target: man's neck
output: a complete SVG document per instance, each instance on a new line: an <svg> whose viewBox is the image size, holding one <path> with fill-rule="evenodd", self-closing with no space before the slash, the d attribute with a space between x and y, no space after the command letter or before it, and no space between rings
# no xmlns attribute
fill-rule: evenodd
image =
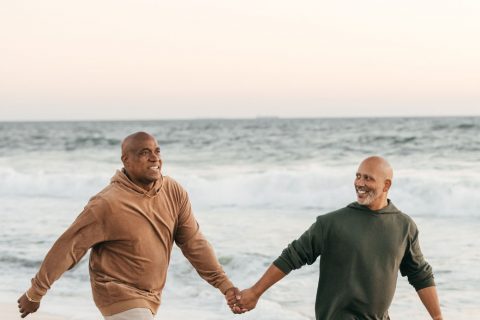
<svg viewBox="0 0 480 320"><path fill-rule="evenodd" d="M141 188L148 192L149 191L152 189L155 183L156 182L151 182L147 184L141 183L140 181L132 179L131 177L125 169L124 172L128 179L136 185Z"/></svg>
<svg viewBox="0 0 480 320"><path fill-rule="evenodd" d="M378 202L376 201L367 206L370 210L375 211L377 211L383 209L388 206L388 201L386 197L378 200Z"/></svg>

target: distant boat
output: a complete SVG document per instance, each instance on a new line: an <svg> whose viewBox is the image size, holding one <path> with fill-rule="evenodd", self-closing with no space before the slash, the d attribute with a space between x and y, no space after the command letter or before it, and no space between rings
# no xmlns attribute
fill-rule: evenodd
<svg viewBox="0 0 480 320"><path fill-rule="evenodd" d="M256 116L256 118L254 119L261 120L270 120L279 119L279 117L277 116Z"/></svg>

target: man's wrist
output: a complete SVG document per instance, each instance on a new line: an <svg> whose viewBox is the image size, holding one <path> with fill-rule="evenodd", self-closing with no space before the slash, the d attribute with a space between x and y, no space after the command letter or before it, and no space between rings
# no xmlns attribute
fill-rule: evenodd
<svg viewBox="0 0 480 320"><path fill-rule="evenodd" d="M28 293L28 291L26 291L25 294L26 297L28 301L29 301L33 303L40 303L40 300L36 300L30 297Z"/></svg>
<svg viewBox="0 0 480 320"><path fill-rule="evenodd" d="M230 290L234 290L238 288L232 286L232 287L227 288L225 291L224 295L227 295Z"/></svg>
<svg viewBox="0 0 480 320"><path fill-rule="evenodd" d="M257 298L261 298L259 297L263 294L264 290L260 290L262 289L260 288L256 285L255 285L251 287L251 289L254 294Z"/></svg>

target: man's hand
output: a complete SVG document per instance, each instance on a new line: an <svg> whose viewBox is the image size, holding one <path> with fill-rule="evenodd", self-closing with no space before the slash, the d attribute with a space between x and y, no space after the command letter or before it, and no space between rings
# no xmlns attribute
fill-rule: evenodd
<svg viewBox="0 0 480 320"><path fill-rule="evenodd" d="M31 302L27 297L25 292L17 301L18 303L19 312L21 313L21 317L24 318L29 314L37 311L40 305L40 302Z"/></svg>
<svg viewBox="0 0 480 320"><path fill-rule="evenodd" d="M244 290L240 292L240 298L238 302L237 303L240 307L243 312L250 311L255 308L260 297L260 294L257 293L251 288Z"/></svg>
<svg viewBox="0 0 480 320"><path fill-rule="evenodd" d="M236 314L240 314L245 312L246 311L242 311L238 304L238 300L240 299L240 293L239 289L235 287L230 287L225 293L225 298L232 312Z"/></svg>
<svg viewBox="0 0 480 320"><path fill-rule="evenodd" d="M243 313L251 310L255 308L258 301L261 295L269 288L274 284L279 281L287 275L284 272L274 265L272 264L258 281L255 285L248 289L244 290L238 294L238 288L230 288L226 293L226 298L229 305L233 313ZM229 291L233 289L234 290L231 294Z"/></svg>

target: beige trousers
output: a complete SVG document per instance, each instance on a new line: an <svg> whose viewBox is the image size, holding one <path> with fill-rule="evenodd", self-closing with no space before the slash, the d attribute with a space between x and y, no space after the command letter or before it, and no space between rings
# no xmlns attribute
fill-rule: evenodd
<svg viewBox="0 0 480 320"><path fill-rule="evenodd" d="M150 310L146 308L133 308L135 309L130 309L126 311L112 315L113 316L104 316L105 320L152 320L154 319L152 314Z"/></svg>

